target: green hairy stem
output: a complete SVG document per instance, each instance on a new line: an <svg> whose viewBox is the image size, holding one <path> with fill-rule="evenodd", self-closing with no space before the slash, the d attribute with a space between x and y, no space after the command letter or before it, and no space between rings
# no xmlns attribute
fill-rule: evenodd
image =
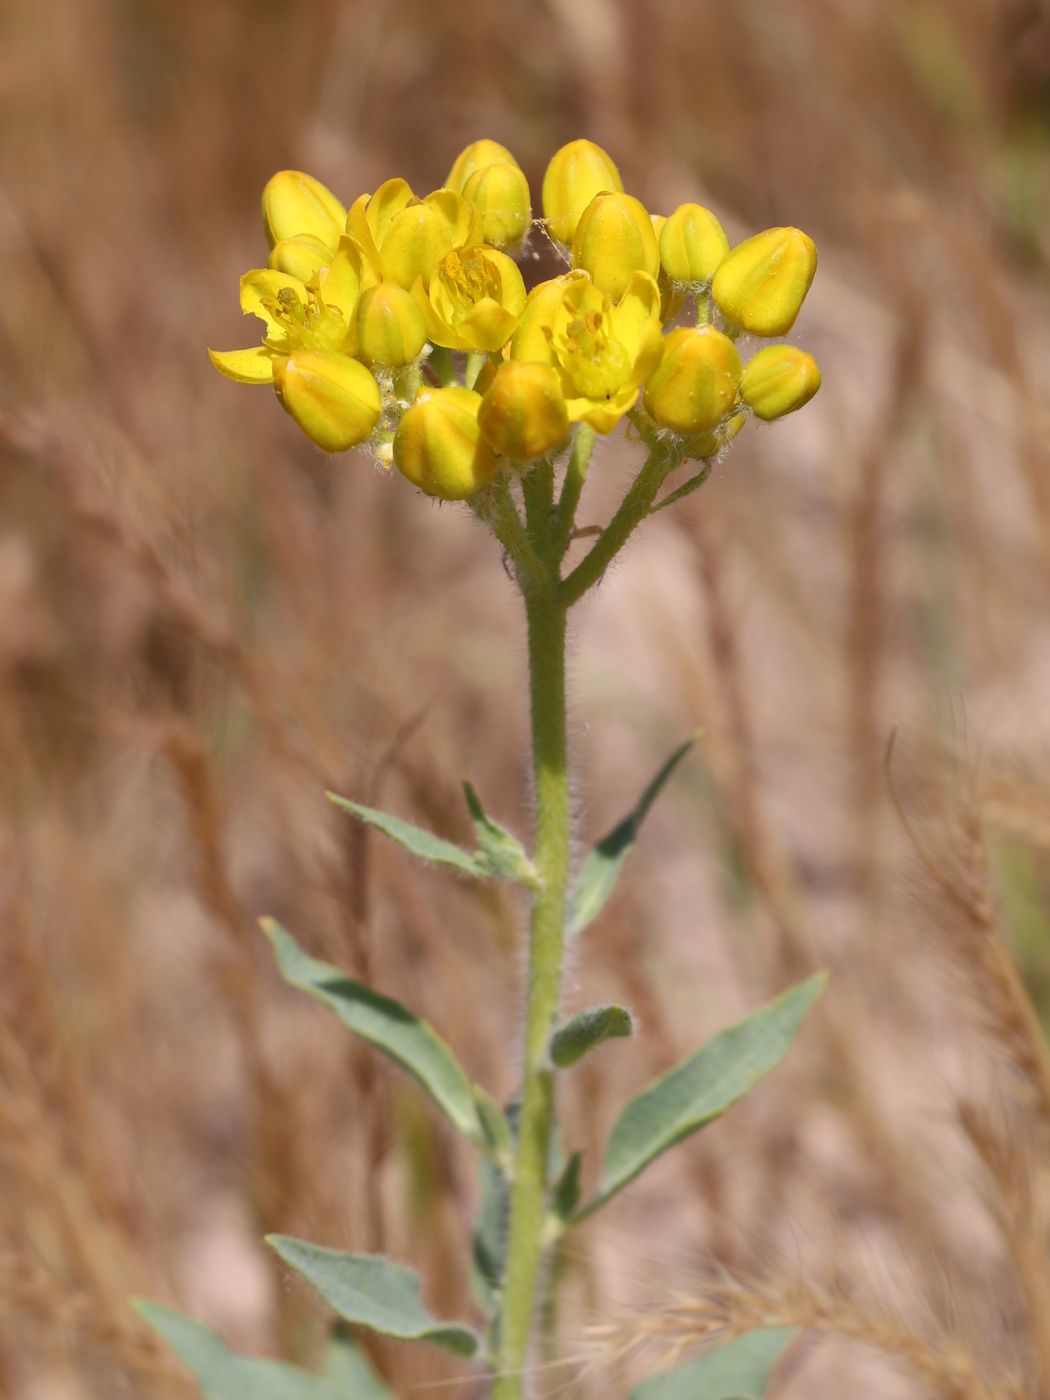
<svg viewBox="0 0 1050 1400"><path fill-rule="evenodd" d="M537 464L522 483L527 515L526 539L507 526L506 499L502 504L498 536L514 562L523 595L527 622L535 821L533 863L539 879L531 911L522 1095L510 1196L509 1231L493 1400L521 1400L542 1272L552 1136L555 1121L554 1074L548 1047L560 1009L569 865L570 817L566 732L566 634L568 609L597 581L648 510L672 463L664 453L653 453L619 509L581 564L562 582L559 565L571 538L576 509L595 437L586 427L579 431L557 509L553 504L553 475L549 464Z"/></svg>

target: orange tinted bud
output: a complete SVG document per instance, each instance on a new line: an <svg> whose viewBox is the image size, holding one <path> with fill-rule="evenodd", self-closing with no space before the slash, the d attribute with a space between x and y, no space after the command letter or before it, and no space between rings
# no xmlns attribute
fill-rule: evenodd
<svg viewBox="0 0 1050 1400"><path fill-rule="evenodd" d="M478 420L483 436L497 453L518 460L531 460L545 455L563 442L569 431L569 418L558 375L549 365L511 360L503 363L497 368L481 404Z"/></svg>
<svg viewBox="0 0 1050 1400"><path fill-rule="evenodd" d="M472 390L457 386L423 391L402 417L393 442L394 463L403 475L427 494L449 500L464 499L474 494L491 479L498 465L497 455L481 435L478 419L482 398Z"/></svg>
<svg viewBox="0 0 1050 1400"><path fill-rule="evenodd" d="M683 434L701 433L715 427L734 404L741 375L741 361L733 343L713 326L675 329L666 337L663 356L659 365L648 381L645 391L645 407L656 422Z"/></svg>

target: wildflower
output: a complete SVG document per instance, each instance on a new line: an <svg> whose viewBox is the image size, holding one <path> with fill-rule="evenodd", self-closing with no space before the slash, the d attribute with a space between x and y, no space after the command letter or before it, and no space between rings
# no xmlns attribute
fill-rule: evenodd
<svg viewBox="0 0 1050 1400"><path fill-rule="evenodd" d="M596 195L588 204L577 224L572 243L572 265L588 272L598 289L614 299L622 295L635 272L642 271L655 278L660 270L660 254L651 216L639 200L622 192Z"/></svg>
<svg viewBox="0 0 1050 1400"><path fill-rule="evenodd" d="M531 460L545 455L564 441L569 431L569 418L558 375L551 367L544 364L510 360L498 366L484 395L478 416L480 429L487 442L499 454L518 460Z"/></svg>
<svg viewBox="0 0 1050 1400"><path fill-rule="evenodd" d="M710 325L673 330L666 338L662 360L645 385L645 407L656 422L681 434L698 434L714 428L735 402L741 375L741 364L738 352L729 338Z"/></svg>
<svg viewBox="0 0 1050 1400"><path fill-rule="evenodd" d="M304 431L319 447L328 452L344 451L363 442L371 435L379 420L382 406L380 390L374 378L359 361L339 352L303 350L282 359L275 366L274 381L279 401Z"/></svg>
<svg viewBox="0 0 1050 1400"><path fill-rule="evenodd" d="M426 326L420 309L411 294L395 283L384 282L365 291L358 302L355 323L355 353L369 363L393 368L408 365L419 356L427 338Z"/></svg>
<svg viewBox="0 0 1050 1400"><path fill-rule="evenodd" d="M623 192L623 183L616 165L604 150L588 140L574 140L561 147L550 160L543 179L542 202L547 231L552 239L565 246L571 245L580 218L595 195L604 192Z"/></svg>
<svg viewBox="0 0 1050 1400"><path fill-rule="evenodd" d="M480 238L484 243L500 249L520 247L531 226L532 217L529 188L525 175L516 164L498 162L477 168L469 177L462 192L463 198L477 209L480 217Z"/></svg>
<svg viewBox="0 0 1050 1400"><path fill-rule="evenodd" d="M635 405L639 388L659 362L662 345L660 330L660 292L655 279L645 272L634 272L620 300L615 303L597 288L587 274L578 270L538 286L530 295L511 344L511 358L548 364L558 372L570 421L584 421L605 434Z"/></svg>
<svg viewBox="0 0 1050 1400"><path fill-rule="evenodd" d="M271 248L283 240L305 234L315 237L334 252L345 228L346 210L336 196L314 177L300 171L284 170L273 175L265 186L262 197L262 210L264 226Z"/></svg>
<svg viewBox="0 0 1050 1400"><path fill-rule="evenodd" d="M526 302L525 288L519 268L507 255L482 244L463 250L451 250L433 272L428 289L420 276L413 287L413 295L423 314L429 339L438 345L453 349L491 353L501 349L513 332Z"/></svg>
<svg viewBox="0 0 1050 1400"><path fill-rule="evenodd" d="M458 386L423 391L402 417L393 441L393 461L400 472L427 494L449 500L464 499L474 494L491 479L498 465L497 455L481 434L477 418L483 400L475 391Z"/></svg>
<svg viewBox="0 0 1050 1400"><path fill-rule="evenodd" d="M817 256L813 240L796 228L773 228L758 234L733 248L715 271L712 283L712 296L729 323L760 336L778 336L786 334L792 327L815 274Z"/></svg>
<svg viewBox="0 0 1050 1400"><path fill-rule="evenodd" d="M740 386L742 399L757 417L766 421L777 419L800 409L814 397L821 385L821 372L812 356L796 347L787 344L766 347L755 354L745 366Z"/></svg>
<svg viewBox="0 0 1050 1400"><path fill-rule="evenodd" d="M483 138L470 143L457 157L444 183L445 188L462 195L469 180L477 171L494 164L504 164L517 167L518 163L512 154L505 146L491 139Z"/></svg>
<svg viewBox="0 0 1050 1400"><path fill-rule="evenodd" d="M272 269L252 269L241 278L240 302L243 313L256 316L266 327L262 345L248 349L222 352L208 351L214 364L224 376L246 383L273 383L275 363L297 350L348 351L352 343L352 318L360 288L360 258L350 241L343 238L339 251L332 255L328 269L322 268L309 284L292 275Z"/></svg>
<svg viewBox="0 0 1050 1400"><path fill-rule="evenodd" d="M719 221L713 213L697 203L680 204L664 222L659 235L660 260L663 269L672 282L686 284L699 290L708 286L716 270L729 251L729 241Z"/></svg>
<svg viewBox="0 0 1050 1400"><path fill-rule="evenodd" d="M477 209L451 190L440 189L422 199L417 198L406 181L396 178L387 181L372 195L363 195L352 205L347 218L347 231L361 250L366 266L374 280L394 282L408 290L419 277L428 285L432 272L449 252L479 242L480 215Z"/></svg>

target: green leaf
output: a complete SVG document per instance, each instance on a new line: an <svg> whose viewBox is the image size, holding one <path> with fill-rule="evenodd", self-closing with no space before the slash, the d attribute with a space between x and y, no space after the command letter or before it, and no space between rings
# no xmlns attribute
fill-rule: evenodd
<svg viewBox="0 0 1050 1400"><path fill-rule="evenodd" d="M500 1109L480 1086L474 1085L473 1089L476 1108L486 1146L489 1154L499 1163L506 1165L511 1162L513 1155L513 1137L509 1121L505 1113Z"/></svg>
<svg viewBox="0 0 1050 1400"><path fill-rule="evenodd" d="M340 1321L332 1332L327 1354L326 1375L335 1386L343 1400L395 1400L394 1395L376 1373L365 1353L355 1340L347 1326Z"/></svg>
<svg viewBox="0 0 1050 1400"><path fill-rule="evenodd" d="M611 1038L630 1037L633 1032L633 1022L630 1014L624 1007L617 1005L607 1005L583 1010L574 1016L552 1036L550 1043L550 1056L555 1066L561 1069L569 1068L597 1045Z"/></svg>
<svg viewBox="0 0 1050 1400"><path fill-rule="evenodd" d="M580 1183L580 1176L582 1161L582 1153L577 1151L570 1156L555 1185L552 1193L551 1206L553 1214L560 1227L570 1220L579 1202L581 1192Z"/></svg>
<svg viewBox="0 0 1050 1400"><path fill-rule="evenodd" d="M496 877L515 880L531 886L537 882L536 871L520 842L512 833L488 816L471 784L466 782L463 786L467 804L473 821L479 849L474 859L486 872Z"/></svg>
<svg viewBox="0 0 1050 1400"><path fill-rule="evenodd" d="M740 1023L715 1036L688 1059L655 1082L627 1104L613 1128L604 1155L602 1176L596 1194L574 1217L575 1222L584 1219L636 1178L656 1157L720 1115L781 1061L794 1039L805 1016L823 988L827 974L820 973L799 984Z"/></svg>
<svg viewBox="0 0 1050 1400"><path fill-rule="evenodd" d="M479 1146L485 1146L472 1087L446 1043L429 1026L398 1003L345 976L340 970L305 953L288 932L272 919L264 919L261 926L273 945L281 975L292 985L320 999L331 1008L348 1028L360 1035L411 1074L458 1129Z"/></svg>
<svg viewBox="0 0 1050 1400"><path fill-rule="evenodd" d="M478 1337L467 1325L433 1318L422 1302L419 1277L414 1271L381 1256L361 1255L328 1249L286 1236L270 1235L266 1240L284 1261L299 1271L343 1319L401 1340L426 1340L458 1355L469 1356L478 1348Z"/></svg>
<svg viewBox="0 0 1050 1400"><path fill-rule="evenodd" d="M472 1278L474 1294L486 1317L491 1318L497 1314L504 1274L509 1210L509 1185L505 1173L491 1161L482 1160L479 1164L481 1198L473 1235Z"/></svg>
<svg viewBox="0 0 1050 1400"><path fill-rule="evenodd" d="M489 873L475 855L457 845L392 815L328 792L326 796L336 805L367 825L395 840L413 854L425 860L448 866L476 878L485 878Z"/></svg>
<svg viewBox="0 0 1050 1400"><path fill-rule="evenodd" d="M673 752L643 792L634 808L622 821L602 838L585 859L577 876L571 896L568 923L569 938L575 937L596 918L610 897L624 863L637 838L643 821L656 798L680 761L695 743L698 736L694 734Z"/></svg>
<svg viewBox="0 0 1050 1400"><path fill-rule="evenodd" d="M216 1332L176 1311L145 1300L135 1299L132 1304L141 1317L162 1337L196 1376L206 1400L290 1400L359 1400L334 1378L315 1376L278 1361L240 1356L233 1352ZM370 1397L364 1392L360 1400L383 1400L382 1391Z"/></svg>
<svg viewBox="0 0 1050 1400"><path fill-rule="evenodd" d="M647 1379L630 1392L629 1400L763 1400L775 1365L799 1332L794 1328L769 1328L750 1332L690 1363L673 1371Z"/></svg>

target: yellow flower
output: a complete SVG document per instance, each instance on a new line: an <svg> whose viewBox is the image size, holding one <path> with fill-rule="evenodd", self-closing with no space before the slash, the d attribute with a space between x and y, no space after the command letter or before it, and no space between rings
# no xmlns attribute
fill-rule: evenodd
<svg viewBox="0 0 1050 1400"><path fill-rule="evenodd" d="M337 351L296 351L278 363L275 374L275 386L280 403L311 439L326 452L342 452L365 441L375 429L381 414L381 394L375 379L359 361Z"/></svg>
<svg viewBox="0 0 1050 1400"><path fill-rule="evenodd" d="M655 279L645 272L635 272L620 300L615 303L597 288L585 272L573 272L539 285L530 295L510 347L511 359L549 364L558 372L570 421L586 421L598 431L607 434L635 404L639 388L659 362L662 349L660 326L660 292Z"/></svg>
<svg viewBox="0 0 1050 1400"><path fill-rule="evenodd" d="M427 289L421 276L415 282L413 294L424 316L428 337L434 344L453 349L493 353L504 345L514 330L527 299L520 270L508 256L491 247L477 245L467 249L450 251L434 271Z"/></svg>
<svg viewBox="0 0 1050 1400"><path fill-rule="evenodd" d="M572 265L588 272L598 289L614 299L622 295L635 272L642 271L655 278L660 270L660 253L652 218L641 202L632 196L620 192L600 194L591 199L579 220L572 241Z"/></svg>
<svg viewBox="0 0 1050 1400"><path fill-rule="evenodd" d="M462 195L469 180L478 171L492 164L505 164L517 167L518 163L509 149L494 140L483 138L470 143L457 157L444 183L445 188Z"/></svg>
<svg viewBox="0 0 1050 1400"><path fill-rule="evenodd" d="M476 392L459 386L423 390L401 419L393 441L393 461L402 474L427 494L450 500L464 499L474 494L491 479L498 465L497 455L481 435L478 423L478 415L482 400Z"/></svg>
<svg viewBox="0 0 1050 1400"><path fill-rule="evenodd" d="M786 334L792 327L815 274L817 255L814 243L806 234L796 228L772 228L756 235L733 248L716 269L712 283L712 295L719 308L730 323L759 336L778 336Z"/></svg>
<svg viewBox="0 0 1050 1400"><path fill-rule="evenodd" d="M596 194L607 192L622 192L623 184L618 170L608 153L592 142L581 139L567 143L556 152L547 166L542 185L542 206L548 232L553 240L565 246L571 245L579 219Z"/></svg>
<svg viewBox="0 0 1050 1400"><path fill-rule="evenodd" d="M530 230L532 219L529 187L525 175L516 164L500 162L478 168L469 177L462 192L464 199L478 210L480 218L480 237L484 243L499 248L517 248Z"/></svg>
<svg viewBox="0 0 1050 1400"><path fill-rule="evenodd" d="M813 398L821 386L820 370L811 355L791 345L776 345L760 350L748 362L744 369L741 384L741 397L758 418L768 421L775 420L801 408Z"/></svg>
<svg viewBox="0 0 1050 1400"><path fill-rule="evenodd" d="M331 255L329 263L308 284L293 275L272 269L252 269L241 278L240 302L243 313L255 316L264 323L265 334L262 345L248 349L221 352L208 350L215 367L225 376L244 383L273 383L275 363L297 350L344 351L351 349L354 313L360 289L361 275L359 252L349 239L343 238L338 252Z"/></svg>
<svg viewBox="0 0 1050 1400"><path fill-rule="evenodd" d="M393 368L407 366L419 356L427 338L426 326L420 309L410 293L394 283L384 282L364 292L358 304L355 321L355 353L369 363Z"/></svg>
<svg viewBox="0 0 1050 1400"><path fill-rule="evenodd" d="M262 197L262 211L265 230L271 247L283 240L300 235L307 234L317 238L334 252L344 231L346 210L336 196L314 177L300 171L284 170L273 175L265 186Z"/></svg>
<svg viewBox="0 0 1050 1400"><path fill-rule="evenodd" d="M420 276L426 286L435 268L450 251L478 243L481 219L478 210L450 189L440 189L421 200L415 196L406 181L397 178L386 181L373 195L363 195L352 205L347 218L347 231L359 246L373 280L394 282L408 290Z"/></svg>
<svg viewBox="0 0 1050 1400"><path fill-rule="evenodd" d="M268 262L271 269L291 275L306 283L331 264L335 250L314 234L298 234L278 241L271 250Z"/></svg>
<svg viewBox="0 0 1050 1400"><path fill-rule="evenodd" d="M675 329L665 338L663 358L645 386L645 407L656 422L681 434L703 433L715 427L736 401L741 375L740 356L730 339L711 325Z"/></svg>
<svg viewBox="0 0 1050 1400"><path fill-rule="evenodd" d="M695 202L679 205L662 225L659 237L660 258L663 269L672 282L686 284L699 289L708 285L717 268L729 251L729 241L719 221L713 213Z"/></svg>
<svg viewBox="0 0 1050 1400"><path fill-rule="evenodd" d="M564 441L569 431L569 418L558 375L551 366L512 360L499 364L481 402L478 419L483 436L497 453L518 460L531 460L545 455Z"/></svg>

